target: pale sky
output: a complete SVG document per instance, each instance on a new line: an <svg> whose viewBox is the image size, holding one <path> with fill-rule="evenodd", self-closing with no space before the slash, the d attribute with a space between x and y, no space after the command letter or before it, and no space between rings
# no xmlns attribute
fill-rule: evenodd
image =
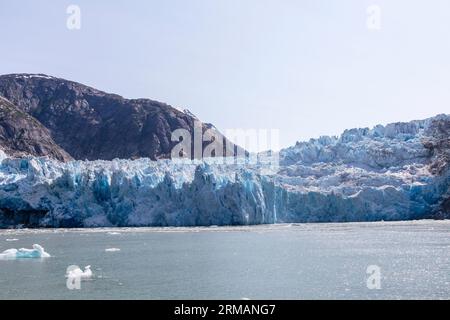
<svg viewBox="0 0 450 320"><path fill-rule="evenodd" d="M43 73L76 81L129 98L149 98L190 110L205 122L211 122L223 131L230 128L257 129L279 129L281 146L285 147L312 137L338 134L346 128L372 126L391 122L425 118L441 113L450 113L450 1L446 0L269 0L176 0L154 1L90 0L56 1L52 0L6 1L0 1L0 74L15 73ZM67 8L72 3L81 8L81 30L69 30L66 26ZM367 28L367 9L372 4L380 7L380 31Z"/></svg>

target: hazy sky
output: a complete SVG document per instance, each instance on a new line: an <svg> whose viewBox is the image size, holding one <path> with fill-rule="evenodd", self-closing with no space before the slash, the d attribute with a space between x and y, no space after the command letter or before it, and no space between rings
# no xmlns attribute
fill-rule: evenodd
<svg viewBox="0 0 450 320"><path fill-rule="evenodd" d="M371 0L233 0L123 1L89 0L85 1L23 0L10 1L0 0L0 73L43 73L76 81L129 98L145 97L165 102L177 107L188 108L202 120L214 124L223 131L228 128L280 129L281 146L289 146L297 141L326 134L338 134L345 128L369 126L382 123L423 118L450 111L450 0ZM72 3L81 8L81 30L70 30L66 27L67 7ZM376 4L381 10L380 31L367 28L367 7Z"/></svg>

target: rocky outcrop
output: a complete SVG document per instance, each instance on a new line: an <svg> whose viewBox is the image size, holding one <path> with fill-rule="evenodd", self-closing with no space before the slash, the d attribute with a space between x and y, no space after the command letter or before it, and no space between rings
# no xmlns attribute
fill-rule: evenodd
<svg viewBox="0 0 450 320"><path fill-rule="evenodd" d="M197 120L191 113L181 111L166 104L147 99L126 99L118 95L106 93L78 83L45 75L13 74L0 76L0 95L6 98L16 105L20 110L27 113L36 119L49 130L51 136L55 142L75 159L86 160L110 160L115 158L130 159L147 157L153 160L164 158L170 158L171 151L176 143L171 141L171 133L177 129L185 129L192 133ZM209 128L216 135L224 140L224 145L230 144L234 147L226 149L227 155L235 154L235 147L210 124L201 123L200 127L204 133ZM205 142L203 146L209 144Z"/></svg>
<svg viewBox="0 0 450 320"><path fill-rule="evenodd" d="M19 157L24 155L45 156L63 161L73 159L66 152L55 143L51 137L50 132L41 123L31 116L24 112L4 98L0 97L0 149L10 155Z"/></svg>
<svg viewBox="0 0 450 320"><path fill-rule="evenodd" d="M424 146L429 150L433 157L433 160L430 168L433 174L442 174L446 170L450 170L450 119L442 117L434 120L431 122L425 133L425 137L423 141Z"/></svg>

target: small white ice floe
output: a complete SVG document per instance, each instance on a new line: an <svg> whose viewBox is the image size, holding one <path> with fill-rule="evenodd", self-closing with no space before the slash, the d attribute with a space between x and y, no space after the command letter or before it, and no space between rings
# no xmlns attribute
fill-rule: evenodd
<svg viewBox="0 0 450 320"><path fill-rule="evenodd" d="M82 269L78 267L75 268L67 271L66 276L68 278L78 278L84 280L92 278L93 274L92 270L90 268L92 267L89 265L84 268L84 272Z"/></svg>
<svg viewBox="0 0 450 320"><path fill-rule="evenodd" d="M13 238L9 238L5 240L8 242L18 241L20 239Z"/></svg>
<svg viewBox="0 0 450 320"><path fill-rule="evenodd" d="M1 253L0 254L0 260L11 259L32 258L47 258L51 255L46 252L45 251L43 247L37 244L33 244L33 249L27 249L23 248L19 249L10 249L6 250Z"/></svg>
<svg viewBox="0 0 450 320"><path fill-rule="evenodd" d="M120 248L108 248L104 250L107 252L117 252L121 250Z"/></svg>
<svg viewBox="0 0 450 320"><path fill-rule="evenodd" d="M107 234L112 235L119 235L122 233L116 232L107 232Z"/></svg>

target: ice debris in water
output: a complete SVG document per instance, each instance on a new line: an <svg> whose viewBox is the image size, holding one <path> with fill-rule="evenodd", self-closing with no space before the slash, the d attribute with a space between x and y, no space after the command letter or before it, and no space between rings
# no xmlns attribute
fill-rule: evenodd
<svg viewBox="0 0 450 320"><path fill-rule="evenodd" d="M107 252L117 252L121 250L120 248L108 248L104 250Z"/></svg>
<svg viewBox="0 0 450 320"><path fill-rule="evenodd" d="M92 278L93 274L90 264L84 268L84 271L79 268L79 267L72 269L71 270L67 272L66 277L71 278L78 278L84 280Z"/></svg>
<svg viewBox="0 0 450 320"><path fill-rule="evenodd" d="M33 244L33 249L28 249L24 248L18 249L10 249L6 250L1 253L0 254L0 260L11 259L33 258L47 258L51 255L46 252L45 251L43 247L37 244Z"/></svg>

